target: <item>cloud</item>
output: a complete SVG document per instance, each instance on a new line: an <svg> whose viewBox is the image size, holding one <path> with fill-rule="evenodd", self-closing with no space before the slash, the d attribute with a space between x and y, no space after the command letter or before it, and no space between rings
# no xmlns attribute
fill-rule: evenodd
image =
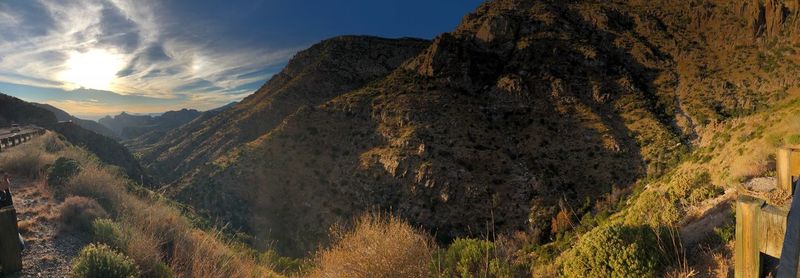
<svg viewBox="0 0 800 278"><path fill-rule="evenodd" d="M237 43L235 38L226 39L225 34L210 33L217 28L187 28L166 9L161 1L147 0L97 0L75 1L35 0L10 0L0 2L0 68L0 82L48 88L60 88L68 91L82 85L80 80L64 80L65 72L75 71L74 61L66 63L78 53L106 52L122 62L122 66L114 73L113 80L104 88L119 94L141 96L158 99L170 99L183 98L187 101L196 101L192 106L213 106L237 100L252 91L280 69L300 48L273 49L260 45L245 45ZM87 102L70 101L57 104L76 109ZM93 107L81 110L102 111L112 108ZM105 82L82 82L88 84L102 84Z"/></svg>

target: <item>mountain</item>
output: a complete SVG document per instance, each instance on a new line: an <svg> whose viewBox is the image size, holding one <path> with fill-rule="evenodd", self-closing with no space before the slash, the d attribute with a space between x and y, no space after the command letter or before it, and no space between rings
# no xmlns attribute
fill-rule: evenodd
<svg viewBox="0 0 800 278"><path fill-rule="evenodd" d="M194 121L168 133L156 144L134 148L135 152L141 153L143 163L154 175L167 182L173 181L188 171L229 152L234 148L259 137L281 124L284 118L304 106L317 106L339 95L381 78L424 48L428 42L416 39L387 39L368 37L345 36L324 41L296 55L285 68L257 91L234 106L216 115L209 114L207 119Z"/></svg>
<svg viewBox="0 0 800 278"><path fill-rule="evenodd" d="M75 117L66 112L51 105L47 104L31 103L32 104L39 107L47 110L53 113L58 121L70 121L78 125L87 130L89 130L101 135L114 139L115 137L114 132L102 125L94 121L90 120L86 120Z"/></svg>
<svg viewBox="0 0 800 278"><path fill-rule="evenodd" d="M109 116L100 119L99 123L110 129L121 138L126 139L131 139L145 134L151 132L163 132L178 127L191 121L200 116L202 112L192 109L182 109L178 111L168 111L158 116L146 115L132 115L124 112L113 117Z"/></svg>
<svg viewBox="0 0 800 278"><path fill-rule="evenodd" d="M213 112L211 113L217 112L221 112L229 109L235 106L239 102L231 102L227 104L220 107L215 108L207 111L205 112Z"/></svg>
<svg viewBox="0 0 800 278"><path fill-rule="evenodd" d="M623 206L617 195L643 190L643 183L668 175L699 143L711 141L707 134L723 122L757 113L793 97L788 89L798 87L798 4L792 1L526 1L500 0L482 4L476 11L465 16L455 31L440 35L431 42L355 37L342 37L324 41L296 55L281 73L233 108L207 119L197 120L166 135L162 141L138 150L146 166L168 183L165 192L207 214L222 219L289 254L304 254L325 240L328 227L371 209L388 210L430 231L444 242L463 236L479 236L492 226L492 233L526 232L534 242L546 243L559 237L558 215L566 211L581 216Z"/></svg>
<svg viewBox="0 0 800 278"><path fill-rule="evenodd" d="M96 155L102 162L118 167L132 179L147 184L151 183L150 178L146 175L135 157L122 145L113 139L82 127L77 121L69 122L61 122L54 112L50 111L45 105L30 103L8 95L0 94L0 127L10 123L27 124L34 124L59 133L68 141L85 148Z"/></svg>
<svg viewBox="0 0 800 278"><path fill-rule="evenodd" d="M57 122L56 116L51 112L37 107L17 98L0 93L0 126L9 126L14 123L21 124L33 124L41 126L45 126Z"/></svg>

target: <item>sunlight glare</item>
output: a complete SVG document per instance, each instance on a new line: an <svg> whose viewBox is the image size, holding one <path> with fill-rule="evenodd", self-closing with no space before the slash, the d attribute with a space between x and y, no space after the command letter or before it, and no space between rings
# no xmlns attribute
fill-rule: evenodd
<svg viewBox="0 0 800 278"><path fill-rule="evenodd" d="M82 87L90 89L105 90L109 90L117 74L124 65L123 59L118 55L102 49L93 49L83 53L75 51L69 54L69 58L66 63L67 69L60 74L60 79L68 84L65 84L71 89Z"/></svg>

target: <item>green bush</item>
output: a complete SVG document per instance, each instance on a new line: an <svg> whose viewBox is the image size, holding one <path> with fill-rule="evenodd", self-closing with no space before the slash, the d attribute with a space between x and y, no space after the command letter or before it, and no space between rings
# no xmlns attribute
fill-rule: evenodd
<svg viewBox="0 0 800 278"><path fill-rule="evenodd" d="M562 268L562 276L567 277L654 277L663 265L663 255L659 250L657 237L652 228L643 226L638 227L624 226L617 223L599 227L581 237L577 244L561 258Z"/></svg>
<svg viewBox="0 0 800 278"><path fill-rule="evenodd" d="M171 278L174 276L172 271L170 267L163 262L159 262L154 265L153 266L151 271L147 277L158 278Z"/></svg>
<svg viewBox="0 0 800 278"><path fill-rule="evenodd" d="M110 277L108 278L117 277L123 278L132 277L139 277L139 272L136 266L132 260L103 244L91 244L82 249L78 257L73 260L72 271L72 276L79 278Z"/></svg>
<svg viewBox="0 0 800 278"><path fill-rule="evenodd" d="M118 250L122 250L126 247L125 236L122 229L119 224L109 219L95 219L92 223L92 234L95 241L99 243L106 244Z"/></svg>
<svg viewBox="0 0 800 278"><path fill-rule="evenodd" d="M511 265L506 261L497 257L495 254L496 248L494 243L484 240L459 238L454 241L445 251L441 251L434 259L435 260L432 266L433 272L442 277L513 277Z"/></svg>
<svg viewBox="0 0 800 278"><path fill-rule="evenodd" d="M716 238L718 242L722 244L726 244L735 238L735 224L728 224L722 226L713 228L713 231Z"/></svg>
<svg viewBox="0 0 800 278"><path fill-rule="evenodd" d="M70 178L78 174L81 170L81 166L79 162L73 159L61 157L62 158L58 158L50 169L47 176L47 184L55 189L57 195L63 194L63 187L67 182Z"/></svg>
<svg viewBox="0 0 800 278"><path fill-rule="evenodd" d="M800 144L800 134L793 134L788 137L788 143L794 145Z"/></svg>

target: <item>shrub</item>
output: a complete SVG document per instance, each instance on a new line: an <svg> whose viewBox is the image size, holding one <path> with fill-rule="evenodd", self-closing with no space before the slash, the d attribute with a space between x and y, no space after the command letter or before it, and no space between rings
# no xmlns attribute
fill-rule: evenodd
<svg viewBox="0 0 800 278"><path fill-rule="evenodd" d="M152 270L147 276L147 277L158 278L170 278L174 276L173 272L172 271L169 267L169 266L162 262L158 262L158 263L154 265Z"/></svg>
<svg viewBox="0 0 800 278"><path fill-rule="evenodd" d="M65 189L65 193L69 195L83 196L91 198L97 201L105 210L110 212L115 215L118 211L118 207L126 203L122 198L124 192L124 188L122 183L122 179L116 176L97 165L84 165L81 171L69 180Z"/></svg>
<svg viewBox="0 0 800 278"><path fill-rule="evenodd" d="M82 232L89 232L92 228L92 224L95 219L108 217L108 215L104 209L94 200L89 198L77 196L70 196L65 199L58 209L59 212L58 219L61 231Z"/></svg>
<svg viewBox="0 0 800 278"><path fill-rule="evenodd" d="M787 140L789 144L796 145L800 144L800 134L792 134L794 135L790 135Z"/></svg>
<svg viewBox="0 0 800 278"><path fill-rule="evenodd" d="M306 270L311 268L306 260L281 256L276 252L271 249L261 254L261 261L263 262L276 272L286 275L290 275L301 274Z"/></svg>
<svg viewBox="0 0 800 278"><path fill-rule="evenodd" d="M108 245L117 250L123 252L133 259L145 277L162 277L165 272L163 264L159 248L159 241L152 236L146 234L137 229L127 226L123 226L109 219L96 219L92 224L92 228L94 239L97 242Z"/></svg>
<svg viewBox="0 0 800 278"><path fill-rule="evenodd" d="M338 240L329 248L317 252L317 268L311 273L311 277L429 277L429 267L434 248L434 244L428 235L416 229L406 222L392 216L383 216L371 214L366 214L358 219L353 228L333 235Z"/></svg>
<svg viewBox="0 0 800 278"><path fill-rule="evenodd" d="M144 276L151 277L154 272L160 263L162 258L159 247L160 247L160 242L153 235L145 233L138 229L133 227L128 227L126 235L126 243L125 253L135 261Z"/></svg>
<svg viewBox="0 0 800 278"><path fill-rule="evenodd" d="M722 244L726 244L735 238L735 224L729 224L713 228L713 232L718 242Z"/></svg>
<svg viewBox="0 0 800 278"><path fill-rule="evenodd" d="M56 153L61 151L66 148L66 144L63 142L62 138L60 138L52 134L48 134L43 139L44 143L43 143L45 151L49 153Z"/></svg>
<svg viewBox="0 0 800 278"><path fill-rule="evenodd" d="M208 234L202 231L195 229L188 229L179 235L175 242L172 257L171 265L178 276L185 277L267 277L272 274L269 270L255 263L250 257L242 256L221 241L217 236Z"/></svg>
<svg viewBox="0 0 800 278"><path fill-rule="evenodd" d="M57 159L53 165L49 170L47 178L47 184L55 189L57 197L58 196L63 194L63 188L66 184L69 179L78 174L81 170L81 166L79 162L73 159L62 157Z"/></svg>
<svg viewBox="0 0 800 278"><path fill-rule="evenodd" d="M567 277L652 277L663 267L663 256L658 247L659 243L656 234L652 228L643 226L635 227L611 224L596 228L580 238L576 245L561 258L562 266L562 276Z"/></svg>
<svg viewBox="0 0 800 278"><path fill-rule="evenodd" d="M509 263L497 257L495 254L496 247L493 243L485 240L471 239L456 239L445 251L439 253L433 265L434 271L441 277L512 277L512 271Z"/></svg>
<svg viewBox="0 0 800 278"><path fill-rule="evenodd" d="M73 277L83 278L104 277L139 277L139 272L132 260L121 254L102 244L91 244L82 249L78 257L73 261L72 272Z"/></svg>
<svg viewBox="0 0 800 278"><path fill-rule="evenodd" d="M110 246L118 250L122 250L125 248L126 244L125 236L122 229L119 224L109 219L95 219L92 223L92 234L96 242L102 243Z"/></svg>

